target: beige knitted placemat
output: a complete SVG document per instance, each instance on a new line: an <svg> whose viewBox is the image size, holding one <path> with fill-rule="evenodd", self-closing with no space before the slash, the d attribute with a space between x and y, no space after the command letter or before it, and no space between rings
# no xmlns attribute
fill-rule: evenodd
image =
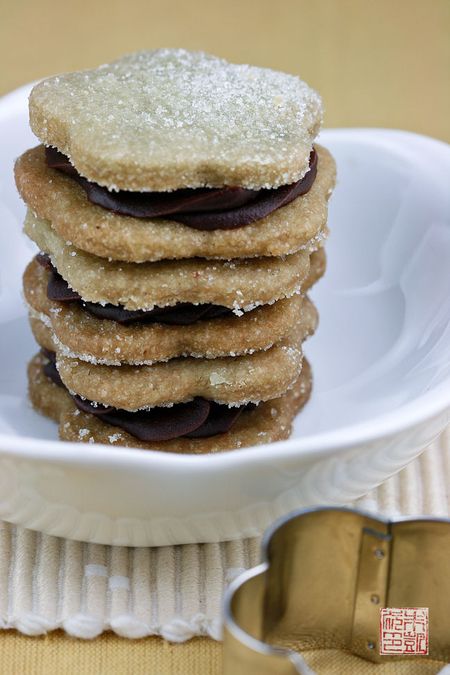
<svg viewBox="0 0 450 675"><path fill-rule="evenodd" d="M37 635L60 627L75 637L92 638L109 629L124 637L135 638L155 634L172 641L184 641L195 635L207 635L220 640L221 626L221 601L225 584L245 569L259 563L260 538L216 544L190 545L156 548L129 548L80 543L41 534L5 523L0 523L0 628L15 628L28 635ZM416 460L373 492L353 503L356 507L390 516L423 514L448 517L450 513L450 434L448 430Z"/></svg>

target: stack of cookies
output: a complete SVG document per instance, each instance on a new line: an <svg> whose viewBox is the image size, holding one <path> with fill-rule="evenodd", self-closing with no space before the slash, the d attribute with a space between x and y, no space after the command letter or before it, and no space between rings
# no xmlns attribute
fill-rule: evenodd
<svg viewBox="0 0 450 675"><path fill-rule="evenodd" d="M302 353L302 342L316 330L317 311L305 293L324 272L327 204L336 177L333 159L325 149L313 143L322 122L321 98L297 77L246 65L234 65L206 54L179 50L138 52L97 69L50 78L35 86L30 97L30 126L43 144L24 153L16 162L16 185L28 208L24 228L40 251L24 272L24 290L34 335L41 349L29 365L29 393L35 409L59 421L60 439L190 453L214 452L288 438L294 416L311 395L311 371Z"/></svg>

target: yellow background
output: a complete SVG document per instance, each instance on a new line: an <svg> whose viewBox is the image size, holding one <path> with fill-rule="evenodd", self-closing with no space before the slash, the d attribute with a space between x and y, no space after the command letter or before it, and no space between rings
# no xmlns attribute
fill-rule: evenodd
<svg viewBox="0 0 450 675"><path fill-rule="evenodd" d="M450 0L229 0L222 2L211 0L84 0L77 1L51 0L0 0L0 94L36 78L63 71L91 67L136 49L176 46L210 51L231 60L276 68L298 74L321 92L325 102L327 126L378 126L410 129L450 141Z"/></svg>
<svg viewBox="0 0 450 675"><path fill-rule="evenodd" d="M9 0L0 0L0 94L32 80L58 72L94 66L135 49L167 46L206 50L237 62L248 62L296 73L321 92L326 110L325 126L378 126L408 129L450 141L450 0L229 0L223 3L212 0L80 0ZM220 672L221 645L203 638L174 648L155 638L134 643L109 635L90 643L72 640L58 633L48 638L27 638L4 632L0 634L0 672L23 675L58 674L152 674L213 675Z"/></svg>

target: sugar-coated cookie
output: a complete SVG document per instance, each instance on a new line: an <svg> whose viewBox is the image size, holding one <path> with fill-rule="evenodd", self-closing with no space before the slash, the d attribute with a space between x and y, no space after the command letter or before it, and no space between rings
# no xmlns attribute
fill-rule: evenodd
<svg viewBox="0 0 450 675"><path fill-rule="evenodd" d="M71 178L46 166L42 146L26 151L17 161L15 168L16 183L20 194L31 210L39 219L47 220L64 241L70 241L78 248L101 257L130 262L140 262L189 257L229 258L276 256L292 253L303 247L309 248L317 246L317 239L326 232L327 202L335 181L335 166L334 161L327 149L316 145L318 160L318 171L316 179L309 192L260 220L240 228L229 230L200 231L168 219L140 219L119 215L89 202L83 189Z"/></svg>
<svg viewBox="0 0 450 675"><path fill-rule="evenodd" d="M297 181L306 173L312 143L321 125L322 107L319 95L296 76L247 65L236 65L207 54L176 49L136 52L95 69L48 78L33 88L29 103L31 128L44 144L54 146L69 157L79 173L89 180L113 189L152 191L165 191L188 187L236 185L252 189L279 186Z"/></svg>
<svg viewBox="0 0 450 675"><path fill-rule="evenodd" d="M30 310L30 317L32 329L39 344L50 350L59 349L63 355L72 356L94 363L117 365L123 362L136 365L162 361L181 356L187 356L211 358L230 355L231 344L233 356L269 348L295 330L301 341L314 332L317 324L317 311L309 299L299 295L259 307L238 317L234 314L226 317L200 321L188 327L160 324L123 325L115 321L100 319L85 311L79 303L54 302L47 298L47 287L49 272L33 259L24 272L24 295ZM323 255L322 250L320 258L317 253L311 263L311 272L322 273L321 259ZM48 328L50 335L39 325L42 321Z"/></svg>
<svg viewBox="0 0 450 675"><path fill-rule="evenodd" d="M249 335L254 337L253 341L244 344L245 336L240 326L238 331L234 319L217 320L219 325L215 327L210 325L208 331L203 332L203 327L199 326L198 332L192 329L192 325L187 332L183 327L143 326L143 330L135 332L126 326L119 326L120 333L114 331L114 327L110 326L106 336L94 332L94 323L90 326L92 333L85 331L84 315L77 324L75 309L72 323L61 324L58 320L52 320L54 315L49 316L29 309L30 326L38 345L50 351L56 351L63 356L74 358L96 365L152 365L158 362L165 362L173 358L186 357L212 359L227 356L239 356L269 349L294 331L299 341L303 342L315 332L318 322L318 312L308 297L296 296L278 303L286 303L286 316L282 317L282 323L275 322L273 334L269 335L265 326L263 335L259 335L258 324L263 324L260 313L255 322L250 322L244 318L243 324L249 328ZM239 342L235 342L235 350L231 355L225 340L220 340L220 336L227 331L236 333L242 337L242 348L238 350ZM287 325L287 316L300 304L300 310L291 323ZM254 311L270 314L274 304ZM198 342L193 349L192 343L197 335ZM207 334L211 334L211 343L207 342ZM158 336L163 344L158 345ZM222 349L217 348L217 344L222 344ZM274 329L283 334L278 336Z"/></svg>
<svg viewBox="0 0 450 675"><path fill-rule="evenodd" d="M188 401L196 397L202 397L216 402L234 406L267 400L280 396L295 383L302 367L302 351L300 343L296 335L282 341L267 350L248 355L210 359L181 358L155 364L139 366L126 365L116 366L96 365L74 358L64 357L58 351L56 365L63 383L72 392L92 401L124 410L132 411Z"/></svg>
<svg viewBox="0 0 450 675"><path fill-rule="evenodd" d="M60 274L83 299L97 303L121 305L130 310L169 306L174 305L178 302L197 303L211 303L235 309L247 309L293 295L300 292L309 272L310 260L308 251L300 251L284 257L267 257L226 261L220 260L210 261L200 258L144 263L123 263L104 259L82 251L60 237L46 221L35 219L28 214L25 221L24 230L43 252L47 253Z"/></svg>
<svg viewBox="0 0 450 675"><path fill-rule="evenodd" d="M245 411L227 433L200 439L179 438L170 441L146 443L137 439L121 429L107 424L92 415L81 412L76 408L70 396L45 376L41 370L45 359L38 353L29 364L28 371L30 400L37 411L60 422L59 433L61 440L91 443L95 442L109 445L130 447L145 450L198 454L218 452L267 443L288 438L290 434L294 417L307 401L310 395L312 383L310 367L305 358L300 376L292 388L282 396L259 405L255 410Z"/></svg>
<svg viewBox="0 0 450 675"><path fill-rule="evenodd" d="M47 360L41 353L37 353L29 363L27 368L28 380L28 394L33 407L40 413L58 422L64 413L71 413L76 409L72 399L69 394L51 381L43 372L43 367Z"/></svg>

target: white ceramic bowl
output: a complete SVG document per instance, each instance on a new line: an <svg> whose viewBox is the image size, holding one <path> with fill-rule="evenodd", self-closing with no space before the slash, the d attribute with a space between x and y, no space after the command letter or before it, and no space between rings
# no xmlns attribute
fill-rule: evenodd
<svg viewBox="0 0 450 675"><path fill-rule="evenodd" d="M0 100L0 144L2 155L0 191L0 270L1 280L0 303L0 518L55 535L107 544L150 545L215 541L257 534L277 517L299 506L343 504L365 493L412 460L447 424L450 410L450 222L448 186L450 171L450 149L445 143L396 130L325 130L319 140L333 152L338 164L338 184L329 210L328 272L312 293L321 315L320 328L306 348L316 376L313 397L296 422L291 440L212 456L184 456L111 447L57 442L56 425L33 412L26 398L26 362L37 349L30 334L21 295L21 273L35 249L20 231L25 208L15 190L12 175L13 158L37 142L27 127L27 86Z"/></svg>

